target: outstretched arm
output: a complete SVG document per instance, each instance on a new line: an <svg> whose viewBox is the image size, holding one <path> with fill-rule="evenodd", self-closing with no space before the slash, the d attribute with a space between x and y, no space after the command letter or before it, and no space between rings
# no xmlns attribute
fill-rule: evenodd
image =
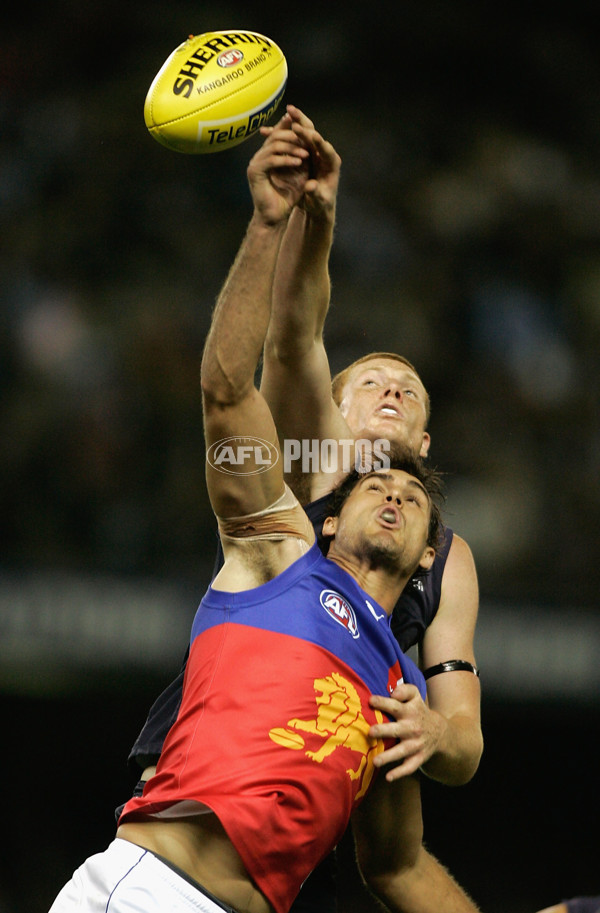
<svg viewBox="0 0 600 913"><path fill-rule="evenodd" d="M291 212L304 190L306 175L301 166L308 154L283 119L270 133L248 166L248 178L254 203L254 211L243 242L217 301L202 360L201 377L206 444L207 450L220 441L234 435L242 447L258 437L277 447L277 436L269 407L255 386L254 377L263 346L270 317L273 277L281 243ZM258 467L257 454L252 446L245 446L244 473L236 474L220 472L207 461L207 482L212 505L217 515L225 517L254 513L273 503L283 493L283 478L279 465L273 471L252 473Z"/></svg>
<svg viewBox="0 0 600 913"><path fill-rule="evenodd" d="M341 161L333 146L316 131L313 124L298 108L287 106L291 126L310 154L309 163L310 177L301 200L291 216L281 245L274 276L272 312L265 347L261 389L270 405L280 436L297 439L345 436L345 425L331 397L331 374L323 340L323 328L330 300L329 258L334 232L336 203Z"/></svg>

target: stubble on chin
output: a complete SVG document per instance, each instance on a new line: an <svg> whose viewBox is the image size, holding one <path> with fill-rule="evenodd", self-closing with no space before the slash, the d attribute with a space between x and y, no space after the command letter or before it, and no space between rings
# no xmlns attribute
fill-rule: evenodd
<svg viewBox="0 0 600 913"><path fill-rule="evenodd" d="M375 541L365 536L361 536L360 546L362 559L367 561L373 569L380 569L385 570L390 573L398 573L402 568L401 550L395 542L389 541Z"/></svg>

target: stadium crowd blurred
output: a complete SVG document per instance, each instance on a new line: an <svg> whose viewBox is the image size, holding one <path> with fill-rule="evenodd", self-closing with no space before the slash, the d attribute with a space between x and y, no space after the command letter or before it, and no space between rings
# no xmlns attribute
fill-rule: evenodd
<svg viewBox="0 0 600 913"><path fill-rule="evenodd" d="M328 341L334 367L375 347L402 351L416 363L433 395L433 459L450 473L451 511L476 550L484 591L509 597L591 604L596 596L600 553L596 522L600 499L598 346L600 322L600 165L600 77L590 33L583 22L521 20L521 28L437 5L427 13L410 4L392 15L383 44L374 41L386 26L385 6L364 32L351 8L343 27L325 10L309 36L278 19L276 32L290 63L289 99L303 105L334 141L344 160L338 229L332 266L334 289ZM183 4L164 21L159 4L145 4L143 17L114 3L110 10L56 3L43 8L27 26L23 10L3 35L1 159L3 324L2 365L4 441L1 470L4 565L36 564L195 574L209 516L203 494L202 445L197 377L199 356L209 313L250 212L244 168L256 140L222 156L178 157L150 141L141 121L141 105L150 77L185 29L201 30L228 15ZM263 31L269 27L269 11L262 9ZM579 574L590 558L594 573Z"/></svg>

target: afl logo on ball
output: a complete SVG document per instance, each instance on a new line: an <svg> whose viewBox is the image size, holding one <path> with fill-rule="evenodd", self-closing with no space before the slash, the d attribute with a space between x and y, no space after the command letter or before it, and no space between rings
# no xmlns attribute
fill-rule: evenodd
<svg viewBox="0 0 600 913"><path fill-rule="evenodd" d="M240 63L244 58L243 52L238 49L234 49L221 53L217 58L217 64L221 67L226 68L234 66Z"/></svg>
<svg viewBox="0 0 600 913"><path fill-rule="evenodd" d="M336 622L345 627L355 640L360 636L357 623L356 616L352 607L343 597L334 591L330 590L323 590L320 595L320 601L322 606L325 610Z"/></svg>

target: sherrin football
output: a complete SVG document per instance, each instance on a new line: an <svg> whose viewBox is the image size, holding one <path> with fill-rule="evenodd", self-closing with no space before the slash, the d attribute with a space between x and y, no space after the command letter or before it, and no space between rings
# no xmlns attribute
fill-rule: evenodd
<svg viewBox="0 0 600 913"><path fill-rule="evenodd" d="M268 121L281 102L287 81L287 63L281 50L273 41L263 35L251 31L230 30L191 36L171 53L153 80L146 97L144 108L144 119L150 134L161 144L174 151L193 154L217 152L234 146L246 140Z"/></svg>

